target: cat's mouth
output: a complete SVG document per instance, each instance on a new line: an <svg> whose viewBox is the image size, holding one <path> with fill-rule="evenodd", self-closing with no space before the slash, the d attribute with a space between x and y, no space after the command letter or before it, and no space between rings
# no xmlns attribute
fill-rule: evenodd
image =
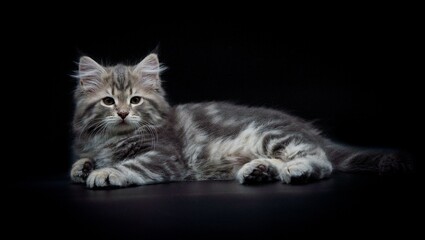
<svg viewBox="0 0 425 240"><path fill-rule="evenodd" d="M115 120L112 126L113 131L119 132L123 132L130 131L136 128L138 124L132 119L130 118L120 119L116 118L113 120Z"/></svg>
<svg viewBox="0 0 425 240"><path fill-rule="evenodd" d="M133 124L132 125L130 121L123 120L121 120L116 122L114 128L113 126L113 131L121 133L131 131L135 128Z"/></svg>
<svg viewBox="0 0 425 240"><path fill-rule="evenodd" d="M121 120L116 123L116 127L123 129L122 128L128 129L126 128L133 128L134 126L134 125L130 120L124 119L125 120Z"/></svg>
<svg viewBox="0 0 425 240"><path fill-rule="evenodd" d="M132 126L132 124L128 121L123 120L121 121L117 124L117 127L121 128L125 128L125 129L133 127Z"/></svg>

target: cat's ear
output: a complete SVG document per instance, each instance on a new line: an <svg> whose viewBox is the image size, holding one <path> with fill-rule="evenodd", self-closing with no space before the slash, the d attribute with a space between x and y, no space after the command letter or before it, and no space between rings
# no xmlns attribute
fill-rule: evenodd
<svg viewBox="0 0 425 240"><path fill-rule="evenodd" d="M80 86L84 91L89 92L93 92L97 90L103 86L102 74L106 74L106 70L99 64L95 61L89 57L85 56L83 56L82 58L81 56L79 63L79 67L77 77L79 78L80 82Z"/></svg>
<svg viewBox="0 0 425 240"><path fill-rule="evenodd" d="M151 53L153 54L150 54L146 57L134 68L133 72L138 78L141 84L142 84L149 87L153 87L154 89L158 89L160 86L160 79L159 75L160 73L163 69L160 64L159 61L157 54Z"/></svg>

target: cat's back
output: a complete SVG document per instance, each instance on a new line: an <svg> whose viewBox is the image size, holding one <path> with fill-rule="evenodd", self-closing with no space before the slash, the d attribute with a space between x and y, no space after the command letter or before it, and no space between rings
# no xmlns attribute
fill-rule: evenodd
<svg viewBox="0 0 425 240"><path fill-rule="evenodd" d="M285 122L290 125L295 124L305 124L305 121L282 111L263 107L254 107L234 104L226 102L204 102L202 103L189 103L175 106L174 110L177 118L187 122L191 122L197 124L207 123L221 125L241 125L253 123L260 124L267 124L274 121Z"/></svg>
<svg viewBox="0 0 425 240"><path fill-rule="evenodd" d="M188 134L201 140L204 138L227 137L231 137L237 135L250 128L265 131L276 129L280 129L289 132L299 132L310 133L316 135L320 133L307 122L297 117L291 115L282 111L260 107L253 107L240 105L224 102L205 102L203 103L193 103L178 105L173 108L173 116L176 130L184 134Z"/></svg>

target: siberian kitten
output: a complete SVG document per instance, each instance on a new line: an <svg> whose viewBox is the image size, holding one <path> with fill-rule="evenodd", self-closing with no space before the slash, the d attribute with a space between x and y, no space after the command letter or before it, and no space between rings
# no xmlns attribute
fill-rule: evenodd
<svg viewBox="0 0 425 240"><path fill-rule="evenodd" d="M78 75L79 83L75 92L76 107L73 124L73 130L75 135L74 150L79 159L74 163L70 174L72 181L86 184L89 188L113 186L120 187L175 181L212 180L227 180L236 179L239 183L246 184L279 180L285 183L296 183L322 179L330 176L334 169L345 171L363 171L383 173L404 167L395 154L387 154L366 150L359 151L336 144L322 136L320 131L304 120L280 111L264 108L241 106L220 102L196 103L173 106L168 105L161 83L160 74L162 69L156 54L150 54L135 66L125 66L120 64L113 66L102 66L87 56L80 58Z"/></svg>

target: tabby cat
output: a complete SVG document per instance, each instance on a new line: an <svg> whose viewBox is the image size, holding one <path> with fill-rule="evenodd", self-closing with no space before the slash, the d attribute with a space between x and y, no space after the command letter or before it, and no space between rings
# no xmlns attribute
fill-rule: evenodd
<svg viewBox="0 0 425 240"><path fill-rule="evenodd" d="M161 85L160 73L162 69L156 54L150 54L135 66L118 65L106 67L85 56L80 58L77 76L79 83L75 92L76 107L73 124L73 130L75 135L74 150L79 159L73 165L70 175L73 182L86 184L88 188L105 187L121 187L174 181L229 180L236 179L239 183L244 184L273 181L278 180L284 183L301 183L329 177L334 169L345 171L364 171L382 173L399 168L399 162L395 154L384 154L367 150L356 150L336 144L322 136L320 132L306 121L280 111L264 108L240 106L222 102L214 102L186 104L171 107L166 100L164 91Z"/></svg>

